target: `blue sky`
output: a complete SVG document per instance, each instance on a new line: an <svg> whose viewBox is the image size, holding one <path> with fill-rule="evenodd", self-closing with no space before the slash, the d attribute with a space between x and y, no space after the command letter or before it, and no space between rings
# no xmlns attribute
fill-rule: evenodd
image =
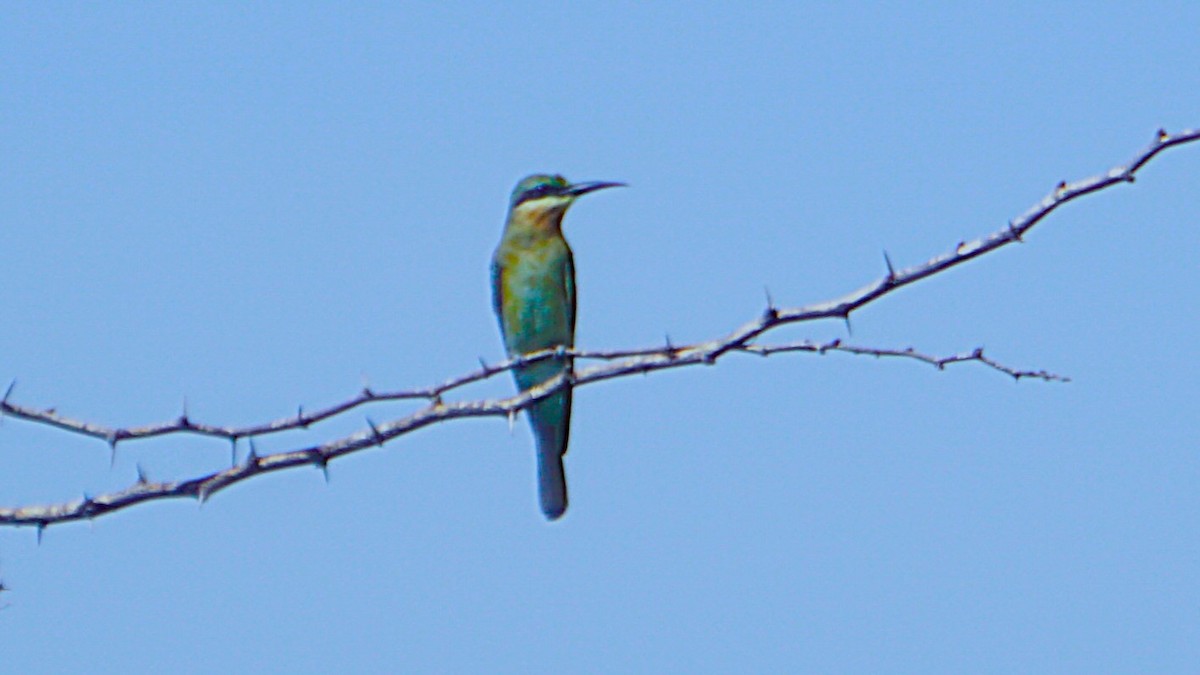
<svg viewBox="0 0 1200 675"><path fill-rule="evenodd" d="M843 294L883 274L882 250L904 267L1004 225L1062 181L1086 177L1128 160L1156 132L1200 125L1196 4L1008 3L991 7L767 4L447 5L166 3L124 5L15 3L0 8L0 269L4 270L0 379L18 378L14 400L117 426L174 418L185 399L193 419L242 425L337 401L361 387L421 387L502 357L486 272L512 184L532 171L632 184L582 200L566 218L579 276L579 346L630 348L715 338L761 312L765 286L780 305L803 305ZM40 547L31 529L0 529L0 654L12 672L248 671L432 671L1187 672L1200 658L1200 427L1196 413L1200 146L1185 146L1154 159L1133 186L1119 186L1059 209L1026 241L899 292L854 315L855 342L946 354L982 346L1005 364L1069 374L1072 384L1019 383L971 364L946 369L838 355L729 358L718 365L609 381L577 392L567 468L573 505L563 521L547 525L536 509L530 432L493 418L440 425L330 465L330 484L311 468L250 480L204 504L163 502L48 530ZM141 464L153 479L190 476L228 463L228 444L188 437L126 445L111 469L106 446L15 420L0 423L0 505L57 502L128 485ZM365 426L359 413L304 433L261 440L263 452L334 438ZM781 329L776 339L845 337L839 322ZM507 395L512 385L501 377L462 393L469 398ZM401 417L411 405L370 409L378 421Z"/></svg>

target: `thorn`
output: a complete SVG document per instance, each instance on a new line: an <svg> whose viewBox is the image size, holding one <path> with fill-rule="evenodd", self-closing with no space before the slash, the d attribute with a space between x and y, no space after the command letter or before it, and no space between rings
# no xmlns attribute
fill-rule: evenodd
<svg viewBox="0 0 1200 675"><path fill-rule="evenodd" d="M237 466L237 437L235 436L230 437L231 445L231 467Z"/></svg>
<svg viewBox="0 0 1200 675"><path fill-rule="evenodd" d="M37 543L39 547L42 543L45 529L46 529L47 525L45 521L38 521L36 528Z"/></svg>
<svg viewBox="0 0 1200 675"><path fill-rule="evenodd" d="M479 356L478 360L481 370L485 374L491 373L491 370L484 358L485 357Z"/></svg>
<svg viewBox="0 0 1200 675"><path fill-rule="evenodd" d="M3 398L2 403L7 404L10 397L15 387L17 380L14 378L10 383L7 388Z"/></svg>
<svg viewBox="0 0 1200 675"><path fill-rule="evenodd" d="M510 410L507 415L507 418L510 436L514 433L516 410Z"/></svg>
<svg viewBox="0 0 1200 675"><path fill-rule="evenodd" d="M257 467L259 456L257 452L256 445L253 437L249 437L248 442L249 448L246 460L248 464L253 464Z"/></svg>
<svg viewBox="0 0 1200 675"><path fill-rule="evenodd" d="M201 485L197 487L196 495L195 496L198 501L198 505L202 507L206 502L210 495L210 491L201 484Z"/></svg>
<svg viewBox="0 0 1200 675"><path fill-rule="evenodd" d="M853 335L852 327L850 319L850 314L848 310L842 317L844 321L847 332L849 336Z"/></svg>
<svg viewBox="0 0 1200 675"><path fill-rule="evenodd" d="M109 435L108 441L110 452L110 470L114 468L117 457L117 444L118 440L115 434Z"/></svg>
<svg viewBox="0 0 1200 675"><path fill-rule="evenodd" d="M883 253L888 272L887 280L889 285L895 280L896 274L891 260L889 255L885 249Z"/></svg>
<svg viewBox="0 0 1200 675"><path fill-rule="evenodd" d="M378 428L370 418L365 418L370 428L376 445L382 448L384 444L384 439Z"/></svg>
<svg viewBox="0 0 1200 675"><path fill-rule="evenodd" d="M1008 229L1012 239L1020 243L1025 243L1019 230L1017 230L1012 220L1010 220L1008 224Z"/></svg>
<svg viewBox="0 0 1200 675"><path fill-rule="evenodd" d="M973 352L971 358L974 359L983 359L983 347L977 347Z"/></svg>
<svg viewBox="0 0 1200 675"><path fill-rule="evenodd" d="M186 396L184 396L183 401L182 411L178 419L178 423L183 427L186 428L190 427L190 423L188 415L188 400Z"/></svg>
<svg viewBox="0 0 1200 675"><path fill-rule="evenodd" d="M1160 143L1168 140L1169 136L1165 129L1159 128L1157 132L1157 138Z"/></svg>
<svg viewBox="0 0 1200 675"><path fill-rule="evenodd" d="M144 469L140 463L138 463L136 468L137 474L137 483L141 485L148 484L148 480L147 475Z"/></svg>
<svg viewBox="0 0 1200 675"><path fill-rule="evenodd" d="M1067 188L1067 181L1060 181L1056 187L1056 194L1061 195Z"/></svg>
<svg viewBox="0 0 1200 675"><path fill-rule="evenodd" d="M321 469L326 484L329 484L328 457L318 449L314 448L310 452L313 456L313 463L317 465Z"/></svg>
<svg viewBox="0 0 1200 675"><path fill-rule="evenodd" d="M665 341L663 354L670 359L674 359L677 353L677 350L672 341L668 333L664 334Z"/></svg>
<svg viewBox="0 0 1200 675"><path fill-rule="evenodd" d="M766 306L763 317L767 323L773 323L778 317L778 310L773 300L769 287L764 285L764 290L766 301Z"/></svg>
<svg viewBox="0 0 1200 675"><path fill-rule="evenodd" d="M361 374L361 380L362 384L361 391L362 396L368 399L373 399L375 395L370 386L368 377L365 372Z"/></svg>

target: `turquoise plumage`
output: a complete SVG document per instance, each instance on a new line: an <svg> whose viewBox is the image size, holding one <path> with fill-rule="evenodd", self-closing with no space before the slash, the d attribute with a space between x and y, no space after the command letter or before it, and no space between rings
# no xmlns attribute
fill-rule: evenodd
<svg viewBox="0 0 1200 675"><path fill-rule="evenodd" d="M623 184L608 182L570 184L561 176L540 174L527 177L518 183L512 194L505 229L492 261L493 306L497 315L507 354L511 357L550 348L574 346L576 302L573 254L561 231L562 217L576 198L589 192ZM572 392L568 387L526 408L537 447L538 480L541 509L547 518L553 520L562 516L567 507L567 490L563 461L569 438ZM571 357L554 357L514 369L513 374L519 390L526 391L572 368Z"/></svg>

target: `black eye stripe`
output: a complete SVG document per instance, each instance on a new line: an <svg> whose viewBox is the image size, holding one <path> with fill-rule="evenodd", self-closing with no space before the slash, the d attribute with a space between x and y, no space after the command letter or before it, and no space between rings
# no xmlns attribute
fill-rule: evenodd
<svg viewBox="0 0 1200 675"><path fill-rule="evenodd" d="M518 202L519 203L543 197L549 194L553 194L557 192L558 188L552 185L540 185L537 187L529 190L522 194Z"/></svg>

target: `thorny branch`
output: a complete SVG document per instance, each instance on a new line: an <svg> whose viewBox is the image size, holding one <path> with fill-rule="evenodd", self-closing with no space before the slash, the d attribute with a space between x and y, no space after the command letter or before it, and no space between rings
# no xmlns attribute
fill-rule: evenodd
<svg viewBox="0 0 1200 675"><path fill-rule="evenodd" d="M787 352L842 353L917 360L940 368L957 363L976 362L1020 380L1068 381L1065 377L1044 371L1016 370L986 357L981 350L939 358L911 349L880 349L846 344L838 340L822 344L808 341L771 345L756 342L765 333L787 324L831 318L847 320L853 311L894 291L1021 239L1024 235L1053 210L1067 202L1118 183L1134 181L1134 173L1164 149L1200 139L1200 130L1190 129L1173 135L1160 130L1153 141L1126 164L1073 183L1061 182L1047 196L998 231L969 242L959 242L954 249L913 267L896 270L885 253L887 272L882 278L839 298L799 308L779 308L770 303L759 316L722 337L696 344L618 351L546 350L492 365L482 363L479 369L427 388L378 393L367 387L348 400L314 411L299 409L295 415L264 423L240 427L210 425L191 420L185 412L173 421L139 427L115 428L69 418L54 412L11 402L12 385L0 402L0 413L106 441L113 453L121 442L187 432L225 439L233 444L235 460L230 468L181 481L151 482L140 471L136 483L117 492L51 505L0 508L0 525L37 527L39 539L46 526L68 521L95 518L142 502L172 498L193 498L202 502L222 489L255 476L307 464L326 470L329 461L388 441L431 424L464 417L509 416L568 385L576 387L623 376L697 364L712 364L728 353L739 352L765 356ZM272 433L305 428L374 402L423 399L428 404L411 414L378 426L368 420L368 429L322 444L261 456L256 453L254 438ZM523 393L504 399L445 402L447 393L527 363L566 354L608 362L559 376ZM242 462L236 462L237 442L247 438L250 450Z"/></svg>

